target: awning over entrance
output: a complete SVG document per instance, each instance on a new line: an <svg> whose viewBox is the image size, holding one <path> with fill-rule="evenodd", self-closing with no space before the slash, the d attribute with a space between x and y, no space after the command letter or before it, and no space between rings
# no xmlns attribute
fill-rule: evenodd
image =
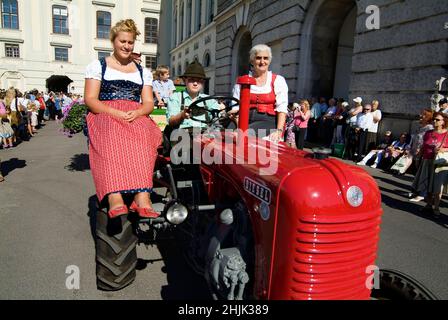
<svg viewBox="0 0 448 320"><path fill-rule="evenodd" d="M53 75L47 79L46 80L46 86L48 90L48 92L52 91L54 92L58 92L63 91L61 92L67 93L68 91L68 85L74 81L69 78L70 77L59 75Z"/></svg>

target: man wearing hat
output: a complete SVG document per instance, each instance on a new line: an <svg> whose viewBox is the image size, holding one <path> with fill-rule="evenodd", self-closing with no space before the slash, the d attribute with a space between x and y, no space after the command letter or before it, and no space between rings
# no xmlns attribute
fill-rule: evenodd
<svg viewBox="0 0 448 320"><path fill-rule="evenodd" d="M208 79L205 74L203 66L195 59L187 68L184 74L181 76L186 86L186 90L179 92L175 92L168 101L166 116L170 127L183 129L197 127L207 127L206 123L194 120L190 118L190 110L188 106L195 101L208 96L208 95L201 93L204 86L204 81ZM220 109L218 102L215 100L208 100L200 104L208 109ZM205 122L205 114L194 118L203 119Z"/></svg>

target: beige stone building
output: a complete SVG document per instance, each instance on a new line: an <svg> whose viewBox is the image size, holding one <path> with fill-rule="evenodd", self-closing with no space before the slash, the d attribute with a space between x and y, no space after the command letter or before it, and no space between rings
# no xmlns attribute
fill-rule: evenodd
<svg viewBox="0 0 448 320"><path fill-rule="evenodd" d="M86 65L95 59L104 55L109 55L112 51L112 46L109 39L109 28L122 19L131 18L135 20L141 33L137 41L135 51L142 53L145 67L156 67L156 60L160 10L160 0L5 0L1 0L0 53L0 87L5 88L13 86L25 91L34 88L46 90L46 80L54 75L69 77L73 82L69 85L68 90L76 93L83 93L84 80L83 76ZM56 81L49 84L57 87L60 83Z"/></svg>
<svg viewBox="0 0 448 320"><path fill-rule="evenodd" d="M265 43L273 48L272 70L284 76L288 83L291 101L304 97L321 96L333 96L351 99L360 95L367 101L378 99L387 119L383 123L383 127L393 126L397 132L411 130L410 124L421 108L430 106L429 98L434 91L435 81L443 76L448 77L448 5L446 0L408 0L402 1L386 0L218 0L213 24L216 31L216 46L211 55L215 78L213 91L220 94L229 94L238 74L246 72L248 68L248 51L253 44ZM172 44L171 53L176 52L185 42ZM172 56L173 62L179 65L184 57ZM202 38L200 31L195 38Z"/></svg>
<svg viewBox="0 0 448 320"><path fill-rule="evenodd" d="M204 66L206 74L210 79L205 85L205 92L214 93L216 80L214 63L216 50L216 24L214 20L217 12L217 6L218 2L214 0L165 0L162 2L161 15L161 25L159 47L159 63L169 65L171 69L171 77L176 78L182 75L185 70L187 65L196 59Z"/></svg>

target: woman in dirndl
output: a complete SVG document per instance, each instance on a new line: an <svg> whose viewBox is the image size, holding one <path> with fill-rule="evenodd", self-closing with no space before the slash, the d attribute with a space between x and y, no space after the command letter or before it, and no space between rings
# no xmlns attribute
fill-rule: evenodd
<svg viewBox="0 0 448 320"><path fill-rule="evenodd" d="M270 47L264 44L257 44L249 51L249 59L253 70L248 74L256 80L256 85L252 85L250 89L250 99L249 128L255 130L255 134L259 137L264 137L268 135L271 141L279 141L283 135L288 109L288 87L285 78L270 71L269 68L272 61L272 51ZM240 85L236 84L233 89L233 96L240 100Z"/></svg>
<svg viewBox="0 0 448 320"><path fill-rule="evenodd" d="M129 209L138 212L139 216L145 218L156 218L160 214L155 212L150 201L150 193L153 186L152 176L157 155L157 148L161 142L161 132L153 120L148 117L154 108L152 88L152 73L135 62L132 55L136 38L140 34L133 19L119 21L112 29L110 37L114 49L113 54L109 57L94 61L87 67L85 86L85 101L90 113L86 117L89 135L89 161L98 199L101 203L107 199L109 203L108 218L114 218L128 213L128 209L123 200L122 194L127 193L135 194L134 200Z"/></svg>

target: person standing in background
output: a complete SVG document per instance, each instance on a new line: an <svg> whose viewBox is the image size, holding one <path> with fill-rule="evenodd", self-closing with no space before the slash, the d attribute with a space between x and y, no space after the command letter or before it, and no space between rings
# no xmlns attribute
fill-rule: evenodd
<svg viewBox="0 0 448 320"><path fill-rule="evenodd" d="M372 126L368 129L366 141L366 153L370 152L377 144L377 136L379 124L382 118L382 114L378 107L379 107L379 101L377 100L373 100L371 105L372 107L372 112L373 121Z"/></svg>
<svg viewBox="0 0 448 320"><path fill-rule="evenodd" d="M296 148L303 151L304 146L304 142L307 130L308 124L311 114L309 103L307 100L299 100L299 108L295 109L294 114L294 128L295 136Z"/></svg>
<svg viewBox="0 0 448 320"><path fill-rule="evenodd" d="M168 100L176 90L173 81L169 79L170 75L168 66L161 65L157 67L155 74L156 78L153 82L153 89L155 97L155 105L159 109L165 107Z"/></svg>

